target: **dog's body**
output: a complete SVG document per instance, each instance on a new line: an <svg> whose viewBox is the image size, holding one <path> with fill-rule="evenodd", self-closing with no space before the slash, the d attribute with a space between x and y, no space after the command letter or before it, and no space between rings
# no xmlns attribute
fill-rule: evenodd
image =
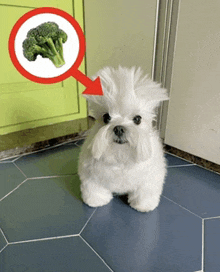
<svg viewBox="0 0 220 272"><path fill-rule="evenodd" d="M85 203L93 207L102 206L108 204L112 198L112 193L124 194L128 194L128 201L133 208L139 211L145 212L153 210L158 206L163 187L166 170L166 165L163 153L163 149L158 134L152 127L152 121L155 116L154 111L161 101L168 99L166 91L146 76L143 76L141 70L133 68L129 69L119 67L118 69L106 68L100 71L96 76L100 77L104 94L103 96L86 96L89 102L93 114L96 119L96 123L93 127L81 150L79 161L79 174L81 181L81 187L82 197Z"/></svg>

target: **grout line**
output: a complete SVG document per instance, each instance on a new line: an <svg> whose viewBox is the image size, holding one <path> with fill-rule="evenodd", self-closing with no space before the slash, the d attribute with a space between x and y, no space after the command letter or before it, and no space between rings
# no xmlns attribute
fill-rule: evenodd
<svg viewBox="0 0 220 272"><path fill-rule="evenodd" d="M202 260L201 267L202 267L201 271L204 271L204 265L205 261L204 257L205 243L205 221L203 218L202 223Z"/></svg>
<svg viewBox="0 0 220 272"><path fill-rule="evenodd" d="M41 152L41 151L45 151L55 148L62 146L66 144L71 143L76 144L73 142L79 141L77 140L81 140L79 139L76 140L64 142L56 145L51 146L47 146L41 149L33 151L28 152L18 155L6 158L5 157L2 161L13 158L16 158L11 162L13 162L25 156ZM1 159L0 161L1 163Z"/></svg>
<svg viewBox="0 0 220 272"><path fill-rule="evenodd" d="M11 163L11 162L14 162L20 155L14 155L10 157L2 158L2 159L0 159L0 163L7 163L10 162ZM11 161L7 161L7 160L11 160ZM12 158L13 160L11 160Z"/></svg>
<svg viewBox="0 0 220 272"><path fill-rule="evenodd" d="M80 236L81 234L87 225L94 214L96 212L97 208L95 208L95 209L85 224L79 234Z"/></svg>
<svg viewBox="0 0 220 272"><path fill-rule="evenodd" d="M92 247L80 234L79 236L87 245L100 259L110 270L112 272L114 272L109 266L103 259Z"/></svg>
<svg viewBox="0 0 220 272"><path fill-rule="evenodd" d="M2 253L4 249L9 245L7 243L0 251L0 255Z"/></svg>
<svg viewBox="0 0 220 272"><path fill-rule="evenodd" d="M177 205L183 209L187 211L197 217L201 219L203 219L203 218L196 214L184 207L170 199L163 195L162 196L171 202Z"/></svg>
<svg viewBox="0 0 220 272"><path fill-rule="evenodd" d="M214 217L204 218L204 220L209 220L216 219L220 219L220 216L218 216Z"/></svg>
<svg viewBox="0 0 220 272"><path fill-rule="evenodd" d="M0 227L0 232L1 232L7 244L9 244L9 243L2 229Z"/></svg>
<svg viewBox="0 0 220 272"><path fill-rule="evenodd" d="M15 162L22 157L22 155L18 155L20 156L15 157L13 161L12 160L13 164Z"/></svg>
<svg viewBox="0 0 220 272"><path fill-rule="evenodd" d="M4 239L5 239L6 244L1 250L0 248L0 253L2 253L5 248L9 245L9 243L2 229L0 227L0 232L1 232Z"/></svg>
<svg viewBox="0 0 220 272"><path fill-rule="evenodd" d="M218 175L220 176L220 173L213 170L205 167L201 165L198 164L194 164L197 166L203 169Z"/></svg>
<svg viewBox="0 0 220 272"><path fill-rule="evenodd" d="M78 147L81 147L83 145L81 144L77 144L77 142L74 144ZM84 139L83 137L81 140Z"/></svg>
<svg viewBox="0 0 220 272"><path fill-rule="evenodd" d="M167 168L172 168L181 167L185 167L196 166L196 164L190 164L186 165L177 165L171 166L167 166Z"/></svg>
<svg viewBox="0 0 220 272"><path fill-rule="evenodd" d="M49 176L34 177L27 178L27 180L33 180L42 179L57 178L66 177L70 177L76 175L77 173L73 174L69 174L63 175Z"/></svg>
<svg viewBox="0 0 220 272"><path fill-rule="evenodd" d="M26 174L16 165L17 164L13 162L13 165L23 174L25 178L27 178Z"/></svg>
<svg viewBox="0 0 220 272"><path fill-rule="evenodd" d="M3 197L0 199L0 202L6 198L8 196L18 189L21 185L27 181L29 179L25 179L24 181L20 183L20 184L7 194Z"/></svg>
<svg viewBox="0 0 220 272"><path fill-rule="evenodd" d="M79 147L83 146L82 145L81 143L79 146L78 142L82 140L84 140L85 141L88 135L84 135L86 136L82 137L75 142L75 145ZM86 132L89 133L89 130Z"/></svg>
<svg viewBox="0 0 220 272"><path fill-rule="evenodd" d="M9 245L21 244L26 243L36 242L45 241L60 239L75 237L79 236L79 234L75 234L73 235L60 236L54 237L43 238L37 239L28 240L13 242L9 242Z"/></svg>

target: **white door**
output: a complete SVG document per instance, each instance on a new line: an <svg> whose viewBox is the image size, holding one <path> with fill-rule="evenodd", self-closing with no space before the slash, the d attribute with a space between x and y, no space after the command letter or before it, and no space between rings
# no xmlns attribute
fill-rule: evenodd
<svg viewBox="0 0 220 272"><path fill-rule="evenodd" d="M176 36L176 41L173 62L173 67L170 92L170 100L168 110L167 123L165 133L165 143L187 152L218 164L220 164L220 18L220 0L214 0L210 1L204 0L181 0L179 8L179 13Z"/></svg>

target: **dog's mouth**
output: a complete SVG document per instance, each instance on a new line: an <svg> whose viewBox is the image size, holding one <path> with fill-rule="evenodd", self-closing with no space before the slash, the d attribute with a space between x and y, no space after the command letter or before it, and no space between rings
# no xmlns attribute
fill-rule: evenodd
<svg viewBox="0 0 220 272"><path fill-rule="evenodd" d="M128 143L129 142L125 139L117 138L118 139L113 139L114 142L120 144Z"/></svg>

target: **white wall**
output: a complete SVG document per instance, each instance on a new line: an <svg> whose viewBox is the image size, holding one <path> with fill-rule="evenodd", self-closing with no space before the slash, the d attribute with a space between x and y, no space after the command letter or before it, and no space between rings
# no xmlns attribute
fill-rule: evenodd
<svg viewBox="0 0 220 272"><path fill-rule="evenodd" d="M85 16L85 32L87 48L86 47L87 69L88 76L91 76L104 66L112 66L117 67L118 65L127 66L141 66L147 73L151 74L152 70L154 54L154 45L157 5L157 0L84 0Z"/></svg>

